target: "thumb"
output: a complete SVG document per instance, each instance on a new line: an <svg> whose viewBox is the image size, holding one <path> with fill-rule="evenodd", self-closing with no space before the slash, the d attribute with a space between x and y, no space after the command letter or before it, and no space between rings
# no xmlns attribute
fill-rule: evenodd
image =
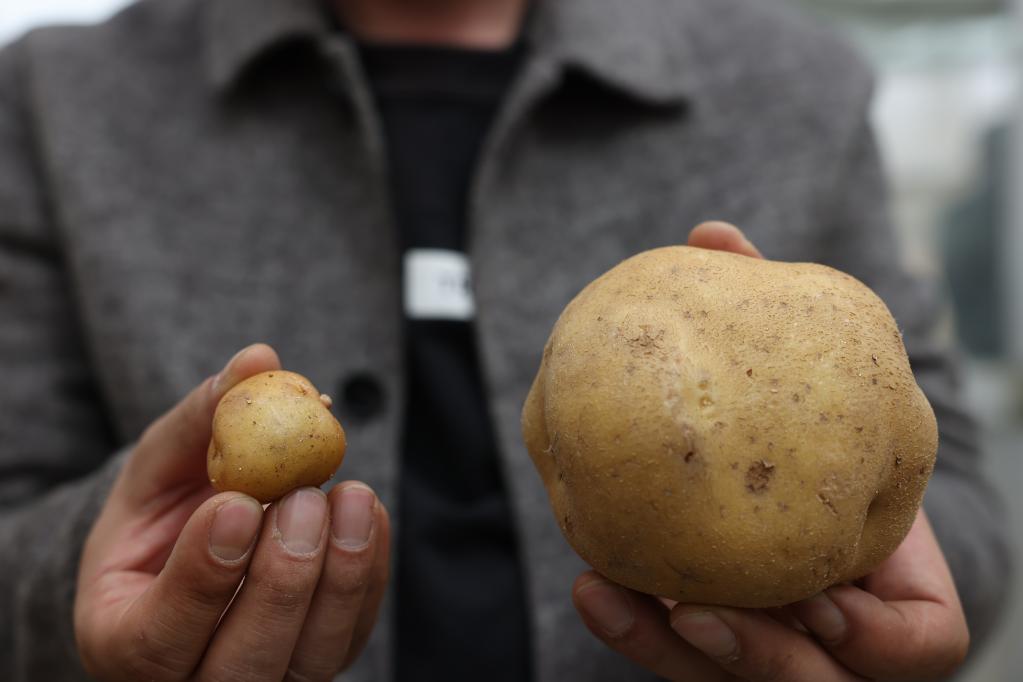
<svg viewBox="0 0 1023 682"><path fill-rule="evenodd" d="M718 221L703 222L691 231L688 240L688 246L700 248L725 251L756 258L763 258L762 254L745 236L739 228L729 223Z"/></svg>
<svg viewBox="0 0 1023 682"><path fill-rule="evenodd" d="M170 410L150 425L143 434L128 461L117 484L129 504L141 505L171 487L187 482L205 479L206 451L211 435L213 414L219 401L228 390L241 381L260 372L280 369L280 361L275 351L266 344L254 344L238 352L217 375L207 379Z"/></svg>

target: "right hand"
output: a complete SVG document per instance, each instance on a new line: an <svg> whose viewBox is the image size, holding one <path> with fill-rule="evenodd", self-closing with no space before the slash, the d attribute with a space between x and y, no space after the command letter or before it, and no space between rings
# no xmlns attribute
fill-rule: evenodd
<svg viewBox="0 0 1023 682"><path fill-rule="evenodd" d="M315 488L300 488L264 510L256 500L238 492L215 493L206 478L206 452L215 407L228 388L256 373L281 368L276 353L266 345L254 345L237 354L220 374L207 380L146 430L123 468L83 549L74 609L74 625L80 656L88 673L99 680L305 680L328 680L352 663L370 635L387 581L389 550L389 522L385 507L365 485L352 481L336 485L327 496Z"/></svg>

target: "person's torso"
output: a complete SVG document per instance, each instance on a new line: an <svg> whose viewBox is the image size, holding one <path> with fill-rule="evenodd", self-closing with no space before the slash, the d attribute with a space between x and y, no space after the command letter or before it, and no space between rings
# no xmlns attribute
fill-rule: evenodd
<svg viewBox="0 0 1023 682"><path fill-rule="evenodd" d="M111 419L121 440L129 440L239 347L256 340L274 344L286 365L337 398L337 412L349 435L349 455L339 476L366 480L390 506L396 493L401 412L404 403L400 248L392 225L380 125L351 44L338 35L311 36L295 30L227 83L225 57L207 45L209 3L154 0L97 29L43 32L26 41L38 153L87 344ZM551 326L566 303L590 280L638 250L684 242L689 229L707 218L736 222L772 259L809 260L819 253L821 198L832 192L837 160L864 103L868 79L840 53L828 56L824 38L770 12L700 1L684 15L715 22L716 34L682 26L680 3L647 3L634 9L654 28L663 10L660 43L691 43L676 55L702 56L699 62L658 64L656 51L578 48L573 63L557 65L554 50L537 52L517 79L477 164L468 199L467 250L472 268L481 367L525 557L539 681L640 679L641 673L587 633L570 603L570 582L584 567L562 538L519 436L519 413ZM377 679L389 665L386 620L350 679ZM822 95L820 85L837 77L845 81Z"/></svg>

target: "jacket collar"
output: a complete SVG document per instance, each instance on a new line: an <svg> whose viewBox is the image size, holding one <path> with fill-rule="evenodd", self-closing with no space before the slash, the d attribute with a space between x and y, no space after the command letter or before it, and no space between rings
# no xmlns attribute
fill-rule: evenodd
<svg viewBox="0 0 1023 682"><path fill-rule="evenodd" d="M274 48L295 40L313 40L326 35L330 29L330 23L320 2L316 0L201 0L204 61L207 78L216 89L223 90L232 86L258 58L268 53Z"/></svg>
<svg viewBox="0 0 1023 682"><path fill-rule="evenodd" d="M549 55L558 66L576 68L615 91L652 104L678 103L694 96L697 87L694 45L690 35L699 25L694 15L696 3L647 0L536 0L538 4L530 31L531 43L540 55ZM681 25L688 33L679 31Z"/></svg>
<svg viewBox="0 0 1023 682"><path fill-rule="evenodd" d="M692 2L670 3L647 0L624 2L617 0L533 0L537 2L528 30L528 40L537 57L552 62L556 68L575 68L616 91L651 104L675 104L693 96L696 85L694 48L685 30L697 27L696 19L678 21L678 14L693 14ZM259 57L290 41L323 41L334 27L322 0L203 0L204 65L209 82L218 90L230 88Z"/></svg>

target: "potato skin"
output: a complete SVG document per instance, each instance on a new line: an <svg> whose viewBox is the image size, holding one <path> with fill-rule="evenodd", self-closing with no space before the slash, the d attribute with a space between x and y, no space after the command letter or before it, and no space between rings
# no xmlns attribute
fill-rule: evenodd
<svg viewBox="0 0 1023 682"><path fill-rule="evenodd" d="M210 481L216 490L245 492L263 503L272 502L299 486L319 486L331 478L343 460L346 444L344 430L328 409L329 399L321 395L307 378L292 372L277 370L262 373L242 381L227 392L219 403L214 414L212 436L207 453L207 469Z"/></svg>
<svg viewBox="0 0 1023 682"><path fill-rule="evenodd" d="M554 327L523 411L523 434L562 531L579 555L604 575L631 588L685 602L766 608L802 600L829 586L866 575L899 545L913 522L934 463L938 437L933 412L914 380L896 323L880 299L854 278L824 266L764 261L728 253L671 246L639 254L592 282L569 304Z"/></svg>

